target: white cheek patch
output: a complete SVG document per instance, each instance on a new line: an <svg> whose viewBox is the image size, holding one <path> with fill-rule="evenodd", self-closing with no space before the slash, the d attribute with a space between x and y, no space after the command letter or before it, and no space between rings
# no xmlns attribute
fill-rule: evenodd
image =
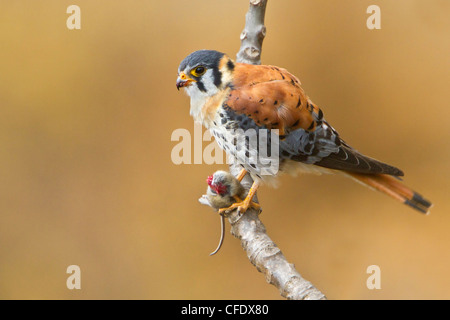
<svg viewBox="0 0 450 320"><path fill-rule="evenodd" d="M225 65L224 63L225 67L224 65L220 70L222 77L221 75L222 85L223 86L227 84L232 83L233 79L233 74L231 70L226 67L226 63Z"/></svg>
<svg viewBox="0 0 450 320"><path fill-rule="evenodd" d="M204 75L202 76L200 80L204 86L206 90L205 94L206 94L209 96L215 95L218 91L218 89L214 83L213 69L208 69Z"/></svg>

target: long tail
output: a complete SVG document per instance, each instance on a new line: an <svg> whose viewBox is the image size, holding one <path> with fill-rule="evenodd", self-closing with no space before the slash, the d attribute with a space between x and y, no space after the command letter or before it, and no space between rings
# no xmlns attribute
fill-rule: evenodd
<svg viewBox="0 0 450 320"><path fill-rule="evenodd" d="M405 185L399 180L393 176L382 174L363 174L347 172L346 173L359 182L388 195L397 200L427 215L433 204L428 200L424 198L419 194Z"/></svg>

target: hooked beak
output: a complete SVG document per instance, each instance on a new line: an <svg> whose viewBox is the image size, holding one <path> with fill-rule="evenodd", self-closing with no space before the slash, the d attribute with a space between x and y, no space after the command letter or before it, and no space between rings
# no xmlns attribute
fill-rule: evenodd
<svg viewBox="0 0 450 320"><path fill-rule="evenodd" d="M195 82L196 81L190 78L183 72L181 72L178 77L177 80L176 85L178 90L183 87L187 87L193 82Z"/></svg>

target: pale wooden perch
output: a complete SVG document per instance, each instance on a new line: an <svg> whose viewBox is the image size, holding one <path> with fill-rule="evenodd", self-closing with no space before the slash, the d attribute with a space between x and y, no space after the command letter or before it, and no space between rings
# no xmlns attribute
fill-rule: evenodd
<svg viewBox="0 0 450 320"><path fill-rule="evenodd" d="M258 217L258 213L253 209L249 209L245 214L239 215L236 210L232 211L228 217L231 227L231 233L240 240L242 246L246 252L250 261L258 270L264 274L267 281L279 289L281 295L287 299L300 300L326 300L325 295L318 290L308 281L303 278L296 270L293 264L289 263L281 251L266 233L266 228ZM262 45L266 32L264 21L267 0L250 0L250 4L249 9L246 15L246 22L245 27L241 35L241 46L237 56L237 62L253 64L261 64L261 59ZM242 181L242 185L248 190L253 182L248 174ZM241 168L236 165L230 165L230 172L236 177ZM253 200L257 201L256 196Z"/></svg>

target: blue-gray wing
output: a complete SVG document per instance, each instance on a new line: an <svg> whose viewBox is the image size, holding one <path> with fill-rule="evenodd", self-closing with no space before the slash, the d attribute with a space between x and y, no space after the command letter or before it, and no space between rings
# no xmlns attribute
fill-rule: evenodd
<svg viewBox="0 0 450 320"><path fill-rule="evenodd" d="M316 107L310 109L315 122L314 129L310 131L301 128L290 131L286 130L284 138L280 142L280 154L282 158L333 169L368 174L386 174L396 176L403 176L403 172L397 168L374 159L361 154L343 141L336 130L324 119L321 111ZM315 110L319 110L316 114Z"/></svg>

